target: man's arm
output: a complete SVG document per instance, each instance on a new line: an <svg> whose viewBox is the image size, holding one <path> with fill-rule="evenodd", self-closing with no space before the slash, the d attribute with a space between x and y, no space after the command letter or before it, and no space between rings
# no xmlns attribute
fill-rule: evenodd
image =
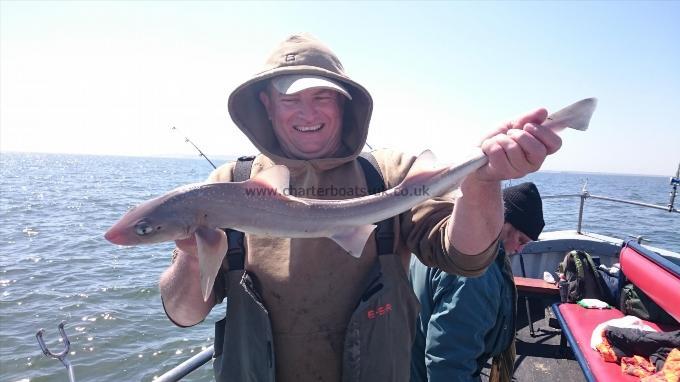
<svg viewBox="0 0 680 382"><path fill-rule="evenodd" d="M200 284L200 273L195 238L190 238L176 241L177 247L173 255L174 259L172 265L161 275L159 286L163 305L169 319L179 326L192 326L202 321L208 315L215 303L217 298L221 301L224 291L218 289L217 294L214 288L207 301L203 300ZM209 175L208 182L226 182L231 181L234 166L233 162L219 167ZM221 284L216 282L215 287L219 288ZM219 272L225 272L222 268Z"/></svg>
<svg viewBox="0 0 680 382"><path fill-rule="evenodd" d="M488 164L466 178L460 188L462 194L456 201L447 230L447 237L456 250L464 254L471 255L478 254L488 248L489 244L497 239L503 225L503 207L501 189L501 180L520 178L538 170L547 156L557 151L561 145L561 139L555 132L537 125L545 120L548 112L544 109L539 109L521 117L517 121L505 124L488 136L481 144L481 148L488 158Z"/></svg>
<svg viewBox="0 0 680 382"><path fill-rule="evenodd" d="M497 249L497 242L503 223L503 207L501 189L501 180L517 178L539 169L546 156L557 151L561 144L560 138L550 130L535 126L530 123L543 123L547 113L543 108L521 117L515 122L508 123L495 130L484 139L480 145L490 162L466 178L461 185L460 194L454 201L452 197L439 197L433 198L400 215L401 231L407 251L416 254L423 264L441 269L446 272L467 276L478 276L494 260ZM405 157L387 154L386 163L393 163L383 169L394 184L398 184L411 166L414 158L407 163Z"/></svg>
<svg viewBox="0 0 680 382"><path fill-rule="evenodd" d="M178 242L178 247L187 248L187 252L179 248L175 250L173 264L162 274L159 285L164 308L168 316L176 325L185 327L194 325L202 321L208 314L214 305L214 291L210 296L207 302L203 300L200 284L200 273L197 255L190 245L183 245Z"/></svg>

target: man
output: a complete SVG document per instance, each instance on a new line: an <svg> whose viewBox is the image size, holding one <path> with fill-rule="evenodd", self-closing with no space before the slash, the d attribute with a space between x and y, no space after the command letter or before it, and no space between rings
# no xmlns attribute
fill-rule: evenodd
<svg viewBox="0 0 680 382"><path fill-rule="evenodd" d="M227 299L227 318L216 324L215 371L217 380L252 381L394 381L407 380L418 305L406 276L411 251L425 263L458 274L472 275L481 273L495 258L498 236L503 223L500 180L519 177L538 169L547 155L558 150L562 142L556 134L537 125L543 122L548 112L541 108L497 130L480 145L489 157L489 164L467 178L461 186L462 195L455 205L447 198L435 198L393 218L389 254L370 238L359 259L350 256L330 239L293 239L246 235L244 245L246 252L243 262L227 254L210 299L205 303L201 295L195 244L190 239L178 241L173 263L160 278L161 296L168 316L179 326L191 326L203 320L215 304ZM275 164L290 168L290 189L306 191L301 197L339 199L324 190L332 189L365 190L367 185L363 170L356 159L365 144L373 102L366 89L346 75L340 62L332 51L310 35L294 35L283 41L267 60L263 70L231 92L228 111L236 125L262 153L254 159L251 176ZM401 182L416 158L398 152L383 150L373 153L388 189ZM212 172L208 181L223 182L234 180L236 164L230 163Z"/></svg>
<svg viewBox="0 0 680 382"><path fill-rule="evenodd" d="M466 277L449 274L439 269L427 267L414 258L410 267L410 279L421 305L412 357L411 381L479 381L481 371L489 358L493 357L490 380L510 381L513 373L516 306L516 292L508 256L517 253L526 243L537 239L544 226L541 197L535 185L529 182L504 189L505 220L500 237L500 250L496 259L480 277Z"/></svg>

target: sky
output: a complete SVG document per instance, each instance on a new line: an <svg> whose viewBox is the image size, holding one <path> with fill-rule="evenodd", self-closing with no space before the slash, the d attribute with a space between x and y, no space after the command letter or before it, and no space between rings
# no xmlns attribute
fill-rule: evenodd
<svg viewBox="0 0 680 382"><path fill-rule="evenodd" d="M230 2L133 1L36 2L0 0L0 152L18 151L141 156L192 156L198 154L183 140L186 135L210 158L255 154L256 150L235 126L227 113L228 94L260 69L269 53L291 33L310 32L336 51L349 75L372 93L374 108L368 142L373 148L388 147L416 154L430 148L442 162L456 162L487 133L503 122L542 106L552 112L586 97L598 97L599 103L587 132L564 131L562 150L546 159L542 170L621 173L671 176L680 161L680 2L585 2L443 2Z"/></svg>

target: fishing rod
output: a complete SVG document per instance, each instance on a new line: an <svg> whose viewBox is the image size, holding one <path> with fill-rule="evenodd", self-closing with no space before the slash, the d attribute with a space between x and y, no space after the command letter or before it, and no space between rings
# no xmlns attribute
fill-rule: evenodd
<svg viewBox="0 0 680 382"><path fill-rule="evenodd" d="M680 184L680 164L679 162L678 167L675 176L670 178L670 185L672 186L672 190L670 193L670 198L668 206L668 211L671 212L674 210L674 202L677 192L678 187Z"/></svg>
<svg viewBox="0 0 680 382"><path fill-rule="evenodd" d="M216 167L210 159L186 136L183 137L185 141L193 146L195 150L197 150L200 156L204 157L212 166L212 167L216 169ZM373 147L367 142L365 142L365 145L371 150L373 150ZM179 132L179 128L178 130L174 125L170 130Z"/></svg>
<svg viewBox="0 0 680 382"><path fill-rule="evenodd" d="M214 164L198 147L186 136L184 136L185 143L186 142L190 144L194 147L194 149L198 151L199 155L203 157L209 162L211 166L215 169L217 168ZM177 131L179 134L179 129L177 129L174 125L171 129L171 131Z"/></svg>

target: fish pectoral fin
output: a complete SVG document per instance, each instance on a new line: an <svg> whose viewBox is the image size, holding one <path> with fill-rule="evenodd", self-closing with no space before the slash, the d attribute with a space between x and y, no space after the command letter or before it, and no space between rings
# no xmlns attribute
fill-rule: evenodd
<svg viewBox="0 0 680 382"><path fill-rule="evenodd" d="M276 190L278 194L284 195L288 195L290 177L290 173L287 167L283 165L275 165L263 170L249 180L248 180L243 183L248 187L255 185L260 188L263 184Z"/></svg>
<svg viewBox="0 0 680 382"><path fill-rule="evenodd" d="M376 226L377 225L369 225L348 227L328 237L339 245L352 256L356 258L360 257L367 241Z"/></svg>
<svg viewBox="0 0 680 382"><path fill-rule="evenodd" d="M225 232L219 229L214 229L206 227L200 227L195 231L195 236L197 245L200 274L200 285L204 301L207 301L213 288L216 277L228 248L228 242Z"/></svg>

